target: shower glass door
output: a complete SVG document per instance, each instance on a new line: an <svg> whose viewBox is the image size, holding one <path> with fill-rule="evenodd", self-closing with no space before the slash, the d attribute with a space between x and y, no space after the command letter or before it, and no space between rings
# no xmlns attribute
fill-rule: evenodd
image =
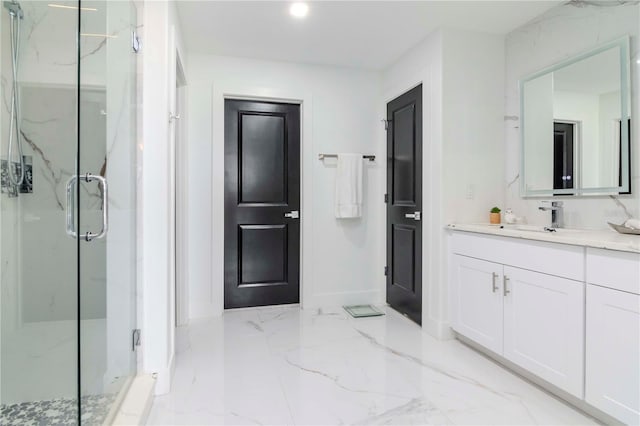
<svg viewBox="0 0 640 426"><path fill-rule="evenodd" d="M128 386L137 368L132 333L135 328L136 252L136 119L136 55L132 47L132 34L135 29L136 13L132 2L102 0L90 1L82 0L80 9L79 54L79 172L74 189L79 208L76 224L79 230L79 279L80 417L83 424L100 424L114 415L121 395Z"/></svg>
<svg viewBox="0 0 640 426"><path fill-rule="evenodd" d="M68 424L77 421L79 413L78 394L78 242L67 235L65 227L66 209L66 182L76 171L78 142L77 133L78 88L77 55L78 11L71 8L51 7L45 2L23 0L15 3L3 2L0 12L0 100L0 168L1 172L0 217L1 326L0 333L0 424Z"/></svg>
<svg viewBox="0 0 640 426"><path fill-rule="evenodd" d="M131 41L137 15L132 1L55 1L24 0L3 2L0 12L0 160L1 182L0 205L0 424L100 424L112 417L137 368L131 333L135 329L136 253L136 194L136 58Z"/></svg>

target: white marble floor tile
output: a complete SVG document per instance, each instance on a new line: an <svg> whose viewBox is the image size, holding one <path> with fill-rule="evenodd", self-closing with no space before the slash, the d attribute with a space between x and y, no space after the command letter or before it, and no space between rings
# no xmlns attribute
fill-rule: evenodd
<svg viewBox="0 0 640 426"><path fill-rule="evenodd" d="M296 306L229 311L220 318L198 321L178 331L175 375L171 393L155 398L148 424L160 425L255 424L288 425L391 424L397 425L538 424L595 424L594 420L546 393L457 341L436 341L415 325L389 308L385 317L353 319L340 309L321 311L302 311Z"/></svg>

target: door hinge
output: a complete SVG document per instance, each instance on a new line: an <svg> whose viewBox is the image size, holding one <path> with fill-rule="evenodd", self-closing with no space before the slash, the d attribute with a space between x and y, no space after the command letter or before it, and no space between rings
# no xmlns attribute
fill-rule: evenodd
<svg viewBox="0 0 640 426"><path fill-rule="evenodd" d="M132 351L135 351L137 347L141 345L141 330L139 329L136 329L132 330Z"/></svg>
<svg viewBox="0 0 640 426"><path fill-rule="evenodd" d="M387 203L389 202L389 196L386 192L384 195L384 202Z"/></svg>
<svg viewBox="0 0 640 426"><path fill-rule="evenodd" d="M381 120L384 124L385 131L388 131L389 125L389 123L393 120L383 119Z"/></svg>
<svg viewBox="0 0 640 426"><path fill-rule="evenodd" d="M132 31L132 49L134 53L139 53L141 49L141 46L140 39L136 31Z"/></svg>
<svg viewBox="0 0 640 426"><path fill-rule="evenodd" d="M390 267L386 266L384 268L384 275L387 276L389 275L389 268Z"/></svg>

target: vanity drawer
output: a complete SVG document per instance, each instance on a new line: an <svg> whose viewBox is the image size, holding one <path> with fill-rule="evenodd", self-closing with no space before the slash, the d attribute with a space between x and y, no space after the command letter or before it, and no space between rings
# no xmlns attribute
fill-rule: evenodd
<svg viewBox="0 0 640 426"><path fill-rule="evenodd" d="M493 236L469 232L455 232L452 237L451 248L454 253L529 270L579 281L584 281L584 248L576 246L555 243L551 243L508 237Z"/></svg>
<svg viewBox="0 0 640 426"><path fill-rule="evenodd" d="M640 253L624 252L609 250L591 248L587 248L586 265L586 279L587 283L624 291L636 294L640 294Z"/></svg>

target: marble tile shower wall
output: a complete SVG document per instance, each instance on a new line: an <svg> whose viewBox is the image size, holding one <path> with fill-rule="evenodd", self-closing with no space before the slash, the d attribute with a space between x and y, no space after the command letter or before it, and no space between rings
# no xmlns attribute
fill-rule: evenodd
<svg viewBox="0 0 640 426"><path fill-rule="evenodd" d="M505 207L512 207L517 214L526 216L529 222L535 224L546 224L549 219L546 213L537 211L539 199L522 199L519 194L520 176L519 97L518 80L524 76L605 42L627 35L631 35L632 122L640 124L640 66L637 62L640 58L640 1L605 1L572 0L553 9L507 35L506 42L506 95L505 128L506 182ZM614 200L607 196L571 199L563 198L565 210L565 226L583 228L607 228L606 220L621 224L626 218L624 209ZM618 196L618 201L635 217L640 216L640 126L636 125L632 127L632 189L635 194Z"/></svg>
<svg viewBox="0 0 640 426"><path fill-rule="evenodd" d="M77 55L76 48L77 15L73 10L50 8L45 2L22 0L24 18L22 22L20 57L18 76L21 94L21 107L24 154L33 160L34 193L11 197L6 194L0 194L2 301L2 331L16 329L22 322L65 320L75 319L76 312L75 243L66 236L64 227L65 185L75 168L76 152ZM99 171L105 164L106 135L104 73L106 60L104 38L83 39L82 52L82 84L88 89L83 91L82 108L86 111L82 118L85 144L82 160L89 170ZM10 114L12 80L8 13L1 9L0 106L0 159L6 159ZM105 318L105 274L104 259L105 243L98 243L96 249L86 253L83 262L91 266L82 277L89 283L83 296L86 318ZM91 187L84 198L83 208L94 208L99 199ZM87 17L86 28L97 27L105 17L96 15Z"/></svg>

